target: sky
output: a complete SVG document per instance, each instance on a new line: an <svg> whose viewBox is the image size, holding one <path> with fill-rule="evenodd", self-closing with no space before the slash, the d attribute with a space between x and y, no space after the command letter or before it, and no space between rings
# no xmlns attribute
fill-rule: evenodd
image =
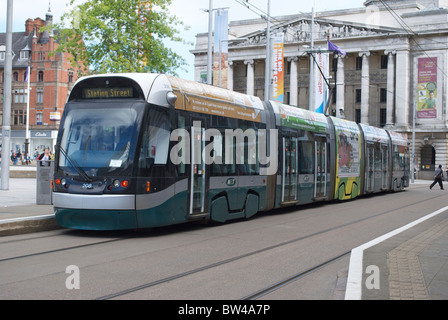
<svg viewBox="0 0 448 320"><path fill-rule="evenodd" d="M209 0L172 0L171 13L177 17L190 27L188 31L182 31L181 34L185 41L194 43L196 34L201 33L208 32L208 14L201 9L209 9ZM302 12L311 12L314 5L315 11L322 11L353 8L361 8L366 0L346 0L342 1L328 0L283 0L270 0L271 12L271 16L278 16L294 14ZM25 30L25 23L26 19L39 17L44 19L49 6L49 0L13 0L13 32L20 32ZM261 17L240 4L235 0L213 0L213 8L229 8L229 21L260 18ZM178 72L179 76L185 79L193 80L194 76L194 56L189 51L194 49L194 45L166 44L183 57L188 62L187 70ZM67 9L68 0L51 0L51 9L55 22L59 22L62 15ZM6 22L7 0L0 0L0 33L6 32ZM250 3L267 13L268 0L249 0ZM84 0L77 0L75 4L84 2ZM247 0L239 0L244 3Z"/></svg>

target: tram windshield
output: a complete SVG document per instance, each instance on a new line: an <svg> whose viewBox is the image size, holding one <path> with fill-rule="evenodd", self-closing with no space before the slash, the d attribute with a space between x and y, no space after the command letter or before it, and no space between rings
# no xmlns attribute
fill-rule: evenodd
<svg viewBox="0 0 448 320"><path fill-rule="evenodd" d="M68 174L75 174L81 168L90 178L99 175L122 174L133 162L143 110L134 104L114 106L104 103L95 103L93 109L91 104L78 105L75 107L68 104L61 138L59 147L65 151L59 155L58 166Z"/></svg>

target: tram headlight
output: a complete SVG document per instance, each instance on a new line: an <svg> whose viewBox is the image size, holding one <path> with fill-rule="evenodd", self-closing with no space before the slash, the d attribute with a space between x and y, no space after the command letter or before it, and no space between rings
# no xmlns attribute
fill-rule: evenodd
<svg viewBox="0 0 448 320"><path fill-rule="evenodd" d="M60 182L62 186L65 186L67 182L65 178L63 178ZM57 184L59 184L58 182Z"/></svg>
<svg viewBox="0 0 448 320"><path fill-rule="evenodd" d="M113 181L113 186L117 188L120 187L121 183L118 179Z"/></svg>

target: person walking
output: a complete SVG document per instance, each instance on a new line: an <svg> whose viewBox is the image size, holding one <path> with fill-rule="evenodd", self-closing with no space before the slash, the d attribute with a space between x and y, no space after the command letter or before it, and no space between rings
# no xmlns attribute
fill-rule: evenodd
<svg viewBox="0 0 448 320"><path fill-rule="evenodd" d="M430 185L430 189L437 183L439 183L440 189L443 190L444 190L442 181L443 175L442 165L438 165L440 166L435 170L434 180L432 184Z"/></svg>

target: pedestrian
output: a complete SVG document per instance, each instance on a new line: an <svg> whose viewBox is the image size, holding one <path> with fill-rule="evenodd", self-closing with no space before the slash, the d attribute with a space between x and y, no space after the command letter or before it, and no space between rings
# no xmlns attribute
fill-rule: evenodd
<svg viewBox="0 0 448 320"><path fill-rule="evenodd" d="M37 160L40 161L40 165L43 166L50 166L50 164L49 160L51 160L51 156L49 148L45 148L43 153L39 156Z"/></svg>
<svg viewBox="0 0 448 320"><path fill-rule="evenodd" d="M430 189L437 183L439 183L440 189L443 190L444 190L442 181L443 175L442 165L438 165L440 166L435 170L434 180L432 184L430 185Z"/></svg>

